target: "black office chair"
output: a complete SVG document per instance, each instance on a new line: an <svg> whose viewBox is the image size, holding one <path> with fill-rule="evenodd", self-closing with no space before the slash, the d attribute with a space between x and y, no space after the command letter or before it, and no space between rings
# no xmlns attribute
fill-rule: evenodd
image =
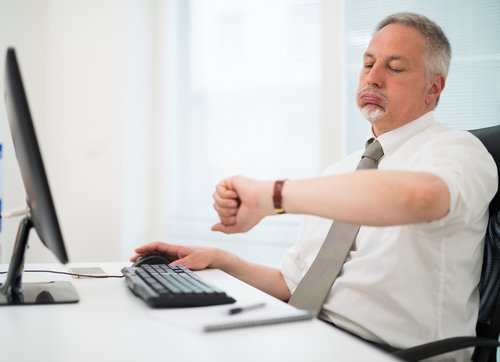
<svg viewBox="0 0 500 362"><path fill-rule="evenodd" d="M496 362L497 348L500 344L498 340L500 332L500 206L500 191L498 191L489 205L489 220L485 240L484 254L481 278L479 285L480 297L480 307L476 331L477 337L453 337L398 351L393 354L406 361L417 361L448 352L470 347L474 347L474 353L471 361L480 362ZM492 155L496 163L500 178L500 125L469 131L478 137Z"/></svg>

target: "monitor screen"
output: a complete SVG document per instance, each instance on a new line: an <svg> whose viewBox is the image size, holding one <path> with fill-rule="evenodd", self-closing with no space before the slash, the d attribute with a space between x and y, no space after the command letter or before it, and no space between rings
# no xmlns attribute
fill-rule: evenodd
<svg viewBox="0 0 500 362"><path fill-rule="evenodd" d="M27 99L24 89L19 66L14 48L7 49L5 68L5 90L4 94L8 120L16 156L21 173L22 179L26 193L26 214L20 224L7 277L0 292L0 304L24 304L64 302L75 302L74 297L69 300L59 296L57 289L69 287L64 283L58 286L54 283L47 283L47 287L37 286L34 292L33 299L38 297L38 301L32 300L28 284L19 285L23 270L25 252L30 229L34 228L41 240L52 253L58 258L61 263L67 263L68 259L50 190ZM68 282L70 290L72 285Z"/></svg>

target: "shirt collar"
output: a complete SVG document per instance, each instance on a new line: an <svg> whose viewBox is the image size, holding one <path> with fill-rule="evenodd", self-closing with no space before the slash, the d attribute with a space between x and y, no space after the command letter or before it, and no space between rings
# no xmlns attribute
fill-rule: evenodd
<svg viewBox="0 0 500 362"><path fill-rule="evenodd" d="M430 111L419 118L393 130L380 135L377 139L380 143L384 151L384 155L389 155L406 141L414 135L435 124L434 112ZM371 130L367 139L375 137L374 136Z"/></svg>

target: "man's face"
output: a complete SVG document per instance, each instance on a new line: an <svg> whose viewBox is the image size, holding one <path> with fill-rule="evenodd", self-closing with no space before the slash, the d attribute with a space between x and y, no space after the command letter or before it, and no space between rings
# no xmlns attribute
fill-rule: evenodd
<svg viewBox="0 0 500 362"><path fill-rule="evenodd" d="M372 124L373 130L376 136L399 127L416 119L434 108L436 100L444 87L444 76L438 75L426 77L425 51L426 47L426 41L423 35L416 29L399 24L390 24L380 30L373 38L364 55L363 64L360 74L357 98L357 104L363 114Z"/></svg>

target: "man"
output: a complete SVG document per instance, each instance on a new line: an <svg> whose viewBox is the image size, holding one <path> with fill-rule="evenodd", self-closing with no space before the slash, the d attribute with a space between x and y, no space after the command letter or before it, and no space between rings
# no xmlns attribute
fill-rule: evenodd
<svg viewBox="0 0 500 362"><path fill-rule="evenodd" d="M433 22L423 16L401 12L388 17L380 23L364 55L359 81L357 103L361 111L371 124L370 138L375 138L382 145L383 155L376 170L355 170L363 151L356 152L328 168L323 177L303 180L286 180L277 191L273 181L257 181L241 177L232 177L218 183L214 196L215 206L221 221L211 229L227 233L243 232L250 229L263 218L276 213L273 197L280 196L282 208L288 213L307 214L297 243L286 252L280 269L253 264L225 251L213 248L190 248L157 242L148 244L137 249L138 254L151 251L161 251L191 269L218 268L270 294L287 301L313 262L333 220L362 225L342 268L323 305L321 318L368 340L401 348L456 335L474 335L478 309L478 285L482 260L483 238L487 223L488 205L496 191L498 181L495 162L480 142L470 133L446 129L435 122L433 112L444 88L451 55L449 43L441 29ZM454 354L461 359L471 352Z"/></svg>

